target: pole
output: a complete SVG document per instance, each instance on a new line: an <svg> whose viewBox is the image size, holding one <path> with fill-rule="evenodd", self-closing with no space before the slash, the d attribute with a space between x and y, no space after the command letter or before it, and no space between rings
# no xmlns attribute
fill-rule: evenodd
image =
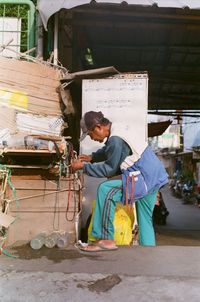
<svg viewBox="0 0 200 302"><path fill-rule="evenodd" d="M57 65L58 63L58 15L56 12L54 19L54 64Z"/></svg>

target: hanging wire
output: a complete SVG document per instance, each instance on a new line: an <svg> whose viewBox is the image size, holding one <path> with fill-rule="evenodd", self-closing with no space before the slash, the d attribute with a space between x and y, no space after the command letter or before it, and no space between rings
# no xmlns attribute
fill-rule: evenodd
<svg viewBox="0 0 200 302"><path fill-rule="evenodd" d="M5 194L7 186L8 184L12 191L12 194L16 203L17 208L19 208L19 203L18 199L16 195L16 190L12 183L11 178L11 170L4 165L1 165L0 163L0 171L3 177L3 180L1 188L1 195L3 195L3 200L2 198L3 203L2 205L4 213L6 214L8 210L10 202L10 200L5 198ZM12 258L16 258L18 257L14 256L8 252L5 248L5 244L7 237L7 230L6 228L2 228L1 231L3 236L0 239L0 253ZM18 218L18 214L17 216L12 223L12 224L15 223Z"/></svg>
<svg viewBox="0 0 200 302"><path fill-rule="evenodd" d="M199 124L200 122L200 120L196 121L192 122L193 121L189 122L182 122L182 125L191 124Z"/></svg>
<svg viewBox="0 0 200 302"><path fill-rule="evenodd" d="M75 217L76 211L76 192L77 191L73 190L73 194L74 208L73 214L71 218L69 218L70 203L71 199L71 188L72 184L74 189L75 188L75 184L76 178L75 180L76 174L74 174L73 183L71 181L71 177L73 174L72 168L71 165L69 165L69 169L70 175L68 185L67 203L66 212L66 220L69 221L73 221ZM72 161L77 158L77 154L76 151L74 151L72 143L69 143L68 147L69 151L69 156L68 161L69 159L68 165Z"/></svg>
<svg viewBox="0 0 200 302"><path fill-rule="evenodd" d="M60 226L60 220L59 205L59 192L61 188L60 187L60 175L57 181L56 180L57 185L56 190L57 191L55 195L54 213L53 222L53 229L56 231L58 231ZM56 225L56 213L58 214L57 223L57 228Z"/></svg>

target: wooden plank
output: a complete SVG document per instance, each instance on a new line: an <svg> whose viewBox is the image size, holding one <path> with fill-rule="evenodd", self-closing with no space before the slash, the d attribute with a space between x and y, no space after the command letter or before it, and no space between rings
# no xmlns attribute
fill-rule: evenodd
<svg viewBox="0 0 200 302"><path fill-rule="evenodd" d="M41 90L49 89L52 90L57 88L60 84L61 83L57 80L53 80L48 78L43 78L38 74L37 76L33 76L29 74L24 74L19 71L17 72L19 73L14 72L10 72L5 69L3 70L1 67L0 73L0 77L4 82L14 84L19 84L25 87L32 87L33 89L38 87Z"/></svg>
<svg viewBox="0 0 200 302"><path fill-rule="evenodd" d="M3 68L7 70L9 70L9 72L20 72L25 74L29 74L33 76L37 76L40 75L40 77L47 78L54 80L59 80L60 76L60 71L54 68L43 64L39 64L32 62L24 61L20 60L10 59L2 57L0 57L0 60L1 68Z"/></svg>
<svg viewBox="0 0 200 302"><path fill-rule="evenodd" d="M5 148L4 153L15 154L15 153L17 154L22 153L22 154L26 153L27 155L32 154L34 155L39 154L56 154L56 152L57 151L53 150L51 152L48 150L43 150L27 149L13 149Z"/></svg>
<svg viewBox="0 0 200 302"><path fill-rule="evenodd" d="M0 78L0 89L6 92L15 92L17 91L22 93L23 94L28 95L34 99L35 98L41 98L57 103L59 100L59 96L55 89L51 89L47 87L44 87L44 89L40 89L42 88L38 86L32 87L27 85L25 86L20 82L18 83L9 81L5 81Z"/></svg>
<svg viewBox="0 0 200 302"><path fill-rule="evenodd" d="M24 178L23 176L12 176L11 179L14 186L16 190L21 190L25 188L29 191L29 189L40 190L45 190L45 189L54 191L57 189L57 185L58 183L55 179L54 181L50 180L38 180L32 177ZM61 179L59 183L60 189L61 190L69 187L70 186L72 190L73 189L79 190L79 183L75 180L72 179L74 178L63 178L65 179Z"/></svg>
<svg viewBox="0 0 200 302"><path fill-rule="evenodd" d="M26 106L26 100L24 106L22 103L22 108L19 107L20 103L16 105L19 110L23 110L40 114L57 116L61 116L60 99L59 93L57 90L60 85L60 71L51 67L40 64L12 59L2 58L1 56L0 61L1 66L0 75L0 89L4 89L10 91L11 93L19 91L27 95L28 101ZM14 107L15 103L11 106ZM9 95L5 96L9 98ZM9 107L9 102L7 106Z"/></svg>
<svg viewBox="0 0 200 302"><path fill-rule="evenodd" d="M49 170L49 165L44 165L36 166L38 165L33 166L23 165L6 165L6 167L14 169L36 169Z"/></svg>
<svg viewBox="0 0 200 302"><path fill-rule="evenodd" d="M23 180L20 178L14 180L12 179L12 183L16 191L17 201L14 200L13 195L13 191L8 186L6 193L6 199L14 201L9 203L9 212L18 211L35 211L40 208L46 211L55 211L55 206L60 210L61 208L66 210L67 207L72 210L75 208L76 210L80 208L82 195L81 189L79 183L76 181L65 181L67 180L60 181L60 190L57 189L57 184L56 182L40 180L29 180L31 179Z"/></svg>
<svg viewBox="0 0 200 302"><path fill-rule="evenodd" d="M16 91L23 92L27 98L27 107L18 108L22 110L27 110L38 114L42 113L45 115L61 115L60 100L59 95L53 91L46 90L42 91L39 90L41 89L37 89L30 91L29 90L22 87L17 87L9 86L8 84L5 86L1 88L6 91L7 90L11 92L16 93ZM9 105L9 100L7 106L14 107L14 103L11 105ZM17 108L19 107L18 103L17 105L16 103Z"/></svg>
<svg viewBox="0 0 200 302"><path fill-rule="evenodd" d="M17 202L16 200L15 202L13 197L11 197L13 201L9 204L10 208L10 212L15 211L20 211L25 209L30 211L36 208L42 208L49 209L53 210L56 205L60 208L66 208L69 204L70 208L78 208L80 203L80 192L78 191L70 191L60 192L49 194L47 194L52 192L47 192L44 190L43 192L39 191L37 193L39 194L30 194L33 192L29 191L27 195L26 192L22 191L17 191L16 196L17 194ZM41 196L36 196L39 195Z"/></svg>
<svg viewBox="0 0 200 302"><path fill-rule="evenodd" d="M64 231L75 232L75 216L80 211L81 191L78 182L74 180L74 175L69 178L62 177L60 181L60 190L69 189L77 191L71 191L69 196L67 191L56 193L57 188L57 184L56 180L49 180L39 179L39 175L24 176L12 176L11 180L16 190L17 198L23 197L27 198L16 203L15 201L11 202L7 213L18 219L9 227L7 243L9 245L15 243L18 241L29 241L36 235L43 231L50 233L54 231L55 229L62 232ZM6 194L6 198L13 199L11 188L7 188ZM38 197L28 198L31 196L37 195L41 195ZM44 193L50 193L53 192L52 195L44 195Z"/></svg>
<svg viewBox="0 0 200 302"><path fill-rule="evenodd" d="M10 215L14 216L18 214L19 214L19 217L21 213L45 213L52 213L56 212L63 213L61 212L68 213L78 213L79 209L78 205L74 206L75 205L71 205L68 209L67 206L63 206L55 209L55 207L45 207L37 206L33 208L28 207L24 207L19 209L15 208L11 208L9 211L10 217Z"/></svg>
<svg viewBox="0 0 200 302"><path fill-rule="evenodd" d="M63 232L65 231L75 233L75 225L74 220L69 221L65 218L72 219L74 217L73 213L69 213L67 217L65 212L57 213L52 212L50 213L40 212L36 213L28 212L26 213L21 213L19 217L16 214L17 221L9 227L6 245L11 245L17 242L21 241L25 242L29 241L38 234L42 232L50 233L56 230L57 231Z"/></svg>

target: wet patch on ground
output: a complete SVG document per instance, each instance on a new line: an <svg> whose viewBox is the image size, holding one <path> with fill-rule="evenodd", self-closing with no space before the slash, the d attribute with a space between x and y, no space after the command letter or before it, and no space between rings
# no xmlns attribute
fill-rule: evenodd
<svg viewBox="0 0 200 302"><path fill-rule="evenodd" d="M96 260L100 257L97 255L91 255L93 256L81 254L78 250L74 248L60 249L56 247L49 249L51 248L42 247L41 249L37 250L32 249L29 245L30 244L23 244L25 245L17 246L13 247L9 249L9 252L14 256L15 256L20 259L27 260L34 259L38 259L44 257L56 263L62 262L62 261L67 259L71 260L75 260L86 256L91 258L92 259Z"/></svg>
<svg viewBox="0 0 200 302"><path fill-rule="evenodd" d="M78 289L79 288L83 288L87 287L90 291L99 293L104 292L106 292L112 289L115 285L119 284L122 280L121 279L117 274L113 274L113 275L108 276L102 279L99 279L94 282L90 282L90 284L86 286L82 284L77 284Z"/></svg>

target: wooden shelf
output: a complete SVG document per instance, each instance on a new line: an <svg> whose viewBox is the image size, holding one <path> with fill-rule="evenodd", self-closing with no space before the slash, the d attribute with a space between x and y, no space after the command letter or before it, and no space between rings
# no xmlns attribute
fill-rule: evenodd
<svg viewBox="0 0 200 302"><path fill-rule="evenodd" d="M25 154L23 153L30 154L56 154L56 150L48 151L50 150L44 150L40 149L42 150L28 149L6 149L8 148L4 149L0 149L0 151L2 150L3 153L6 154L4 153L13 154L18 154L22 153Z"/></svg>

